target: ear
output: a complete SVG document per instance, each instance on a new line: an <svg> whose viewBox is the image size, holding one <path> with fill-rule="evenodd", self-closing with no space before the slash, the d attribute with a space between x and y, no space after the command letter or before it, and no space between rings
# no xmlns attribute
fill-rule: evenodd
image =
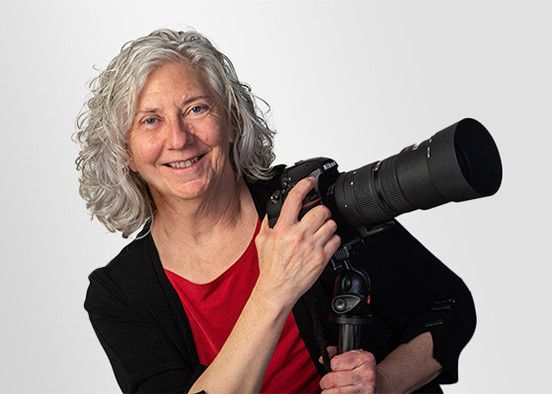
<svg viewBox="0 0 552 394"><path fill-rule="evenodd" d="M136 165L133 158L132 154L129 154L129 163L128 165L130 169L134 172L138 172Z"/></svg>
<svg viewBox="0 0 552 394"><path fill-rule="evenodd" d="M229 142L230 144L234 144L236 140L236 136L237 132L235 128L234 127L230 127L229 130Z"/></svg>

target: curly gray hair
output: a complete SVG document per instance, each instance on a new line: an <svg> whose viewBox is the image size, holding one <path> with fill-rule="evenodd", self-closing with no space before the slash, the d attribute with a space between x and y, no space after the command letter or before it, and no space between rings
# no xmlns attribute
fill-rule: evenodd
<svg viewBox="0 0 552 394"><path fill-rule="evenodd" d="M129 169L129 155L126 135L132 124L138 97L150 73L164 63L184 61L204 74L224 105L230 123L235 129L236 137L231 154L236 177L243 177L251 182L270 178L270 165L274 159L273 146L274 133L267 125L263 114L257 106L256 99L248 85L240 82L230 60L213 46L209 40L195 31L179 32L163 28L153 32L149 35L127 43L104 71L90 82L91 97L77 118L77 131L74 138L81 148L76 162L77 170L82 172L80 179L80 194L87 203L88 210L112 232L121 231L123 237L127 237L153 218L155 206L147 185L142 177Z"/></svg>

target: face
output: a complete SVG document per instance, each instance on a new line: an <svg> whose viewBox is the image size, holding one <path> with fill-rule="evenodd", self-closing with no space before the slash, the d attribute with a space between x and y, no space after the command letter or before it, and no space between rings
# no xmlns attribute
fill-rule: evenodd
<svg viewBox="0 0 552 394"><path fill-rule="evenodd" d="M225 190L224 183L234 179L228 148L233 140L233 134L228 126L222 103L203 75L195 71L185 63L168 63L156 69L150 74L138 99L135 118L128 136L131 170L140 173L148 184L154 199L159 208L159 199L194 199L203 197L219 190Z"/></svg>

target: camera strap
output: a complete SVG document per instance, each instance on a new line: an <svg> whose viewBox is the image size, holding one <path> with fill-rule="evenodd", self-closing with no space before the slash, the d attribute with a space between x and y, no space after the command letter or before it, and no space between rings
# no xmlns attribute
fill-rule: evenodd
<svg viewBox="0 0 552 394"><path fill-rule="evenodd" d="M320 352L322 356L325 373L331 372L330 361L329 355L327 351L327 342L326 342L324 329L315 308L314 297L312 293L312 289L310 289L303 297L304 302L309 314L313 327L315 339Z"/></svg>

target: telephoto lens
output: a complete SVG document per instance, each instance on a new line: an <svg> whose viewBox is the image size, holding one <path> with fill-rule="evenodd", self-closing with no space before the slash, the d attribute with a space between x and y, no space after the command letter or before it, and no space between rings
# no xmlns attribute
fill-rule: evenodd
<svg viewBox="0 0 552 394"><path fill-rule="evenodd" d="M498 191L502 178L502 168L500 156L495 142L484 126L474 119L466 118L437 133L433 137L418 144L404 148L400 153L385 159L339 175L333 189L335 207L345 222L355 228L370 227L416 209L429 209L452 201L459 202L492 195Z"/></svg>

